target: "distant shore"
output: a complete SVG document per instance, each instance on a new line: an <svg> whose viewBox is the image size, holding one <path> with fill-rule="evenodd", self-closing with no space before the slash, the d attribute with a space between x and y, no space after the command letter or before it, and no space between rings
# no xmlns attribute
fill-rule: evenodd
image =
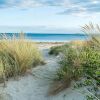
<svg viewBox="0 0 100 100"><path fill-rule="evenodd" d="M72 40L74 41L62 42L37 42L35 43L39 46L37 47L41 49L42 47L42 49L46 48L50 48L50 47L63 45L67 43L70 43L78 45L82 45L87 41L85 40Z"/></svg>
<svg viewBox="0 0 100 100"><path fill-rule="evenodd" d="M80 34L82 33L78 34L76 33L72 34L70 33L62 34L64 33L59 34L55 33L57 34L53 33L55 34L45 33L40 33L42 34L38 33L32 33L34 34L30 33L19 33L21 34L15 33L16 34L10 33L5 33L4 36L5 36L9 39L13 38L13 36L16 37L17 40L20 36L20 34L22 38L23 37L28 41L43 42L67 42L75 40L86 40L87 39L87 35L85 34ZM2 35L1 33L1 37L2 39Z"/></svg>
<svg viewBox="0 0 100 100"><path fill-rule="evenodd" d="M36 42L39 48L39 49L50 48L50 47L62 45L68 43L66 42Z"/></svg>

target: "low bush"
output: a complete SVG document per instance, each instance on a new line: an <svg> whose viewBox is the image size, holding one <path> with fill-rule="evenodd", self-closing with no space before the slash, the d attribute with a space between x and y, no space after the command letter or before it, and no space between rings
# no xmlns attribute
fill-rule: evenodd
<svg viewBox="0 0 100 100"><path fill-rule="evenodd" d="M62 55L61 60L59 63L60 64L60 68L57 70L56 75L54 79L54 85L56 82L56 86L55 84L54 87L50 89L50 94L56 94L61 91L69 87L70 86L72 81L75 81L79 79L83 74L83 69L81 63L80 54L80 50L76 48L72 48L74 47L71 45L69 46L65 49L66 50L61 51Z"/></svg>
<svg viewBox="0 0 100 100"><path fill-rule="evenodd" d="M90 43L89 41L88 46L84 46L83 49L82 54L81 52L82 57L81 58L83 59L82 63L83 61L82 65L84 68L85 73L89 76L96 80L96 81L100 86L100 29L99 25L93 25L91 22L89 25L85 25L83 28L83 31L88 34L91 38Z"/></svg>
<svg viewBox="0 0 100 100"><path fill-rule="evenodd" d="M57 55L61 52L63 52L63 50L67 49L69 46L69 44L64 44L66 45L57 46L51 47L49 53L51 55Z"/></svg>
<svg viewBox="0 0 100 100"><path fill-rule="evenodd" d="M74 44L76 45L71 44L66 48L62 48L65 49L60 51L62 54L63 55L60 62L59 61L60 65L60 68L57 70L55 78L54 83L55 88L51 88L53 89L49 92L52 94L55 94L69 87L72 81L74 81L76 83L75 81L81 79L79 80L84 79L84 82L80 83L81 85L78 86L87 86L87 85L92 87L93 92L92 94L90 90L89 93L91 93L94 99L95 97L98 100L100 99L100 95L97 94L100 93L100 87L99 89L100 85L100 40L99 35L90 35L90 40L83 45L78 46L78 45ZM90 26L86 25L86 28L87 26L90 32L91 28L91 27L95 27L91 25ZM59 47L55 47L59 50L58 48L64 47L62 46ZM93 28L92 31L94 30ZM98 29L100 29L99 27ZM56 86L55 84L56 82Z"/></svg>
<svg viewBox="0 0 100 100"><path fill-rule="evenodd" d="M100 50L96 50L96 48L94 47L89 46L91 47L84 47L83 52L81 52L82 61L82 65L84 69L84 73L87 74L98 81L99 81L100 84L100 78L99 80L100 74Z"/></svg>

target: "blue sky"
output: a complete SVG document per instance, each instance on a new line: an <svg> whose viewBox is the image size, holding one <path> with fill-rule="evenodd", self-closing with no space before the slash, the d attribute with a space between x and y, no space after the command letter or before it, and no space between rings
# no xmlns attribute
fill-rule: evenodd
<svg viewBox="0 0 100 100"><path fill-rule="evenodd" d="M100 0L0 0L0 32L18 32L22 31L25 32L38 32L61 33L76 33L81 31L80 26L81 26L90 22L97 23L99 24L100 22Z"/></svg>

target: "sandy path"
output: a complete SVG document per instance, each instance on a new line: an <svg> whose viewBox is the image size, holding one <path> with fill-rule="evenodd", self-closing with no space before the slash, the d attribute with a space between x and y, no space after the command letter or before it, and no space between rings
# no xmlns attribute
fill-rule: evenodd
<svg viewBox="0 0 100 100"><path fill-rule="evenodd" d="M54 72L58 66L59 66L57 62L58 58L53 56L49 56L48 53L48 49L44 49L42 50L41 50L44 57L44 61L45 60L47 64L43 66L38 66L32 70L32 75L28 74L23 77L19 77L21 78L17 81L12 79L7 82L7 86L6 88L0 87L0 100L85 100L83 95L75 90L70 89L70 88L65 91L64 91L59 94L55 96L49 97L51 96L47 96L47 92L49 87L50 87L50 82L48 78L46 77L51 77L52 79L52 77L48 75L53 75Z"/></svg>

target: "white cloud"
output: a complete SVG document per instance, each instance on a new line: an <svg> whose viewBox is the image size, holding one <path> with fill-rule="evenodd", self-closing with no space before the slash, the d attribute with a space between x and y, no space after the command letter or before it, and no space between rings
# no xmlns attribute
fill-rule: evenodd
<svg viewBox="0 0 100 100"><path fill-rule="evenodd" d="M30 7L31 8L39 6L43 5L42 4L37 2L33 0L29 0L25 1L27 0L22 0L17 6L22 8L26 8Z"/></svg>
<svg viewBox="0 0 100 100"><path fill-rule="evenodd" d="M91 0L91 3L95 4L100 3L100 1L98 0Z"/></svg>
<svg viewBox="0 0 100 100"><path fill-rule="evenodd" d="M71 14L82 16L88 16L88 13L91 13L92 14L100 12L100 1L98 0L1 0L0 3L0 7L18 7L23 9L25 8L29 9L27 8L32 8L42 6L52 6L50 7L55 6L63 7L65 10L66 11L63 11L59 14L68 14L66 15Z"/></svg>

